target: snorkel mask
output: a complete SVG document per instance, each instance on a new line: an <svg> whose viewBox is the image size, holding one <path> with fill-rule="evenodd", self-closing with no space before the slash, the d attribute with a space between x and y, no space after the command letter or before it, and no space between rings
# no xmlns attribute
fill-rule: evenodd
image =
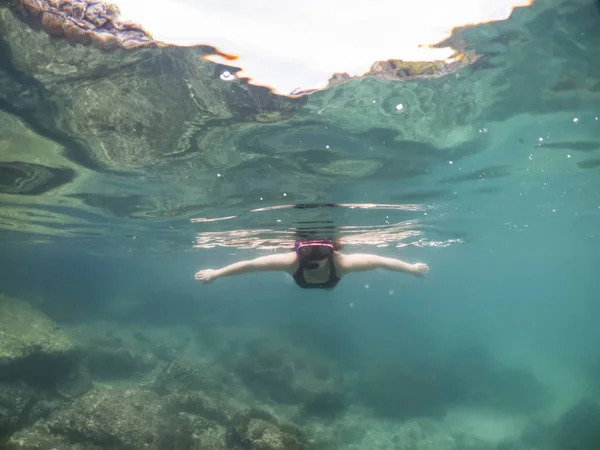
<svg viewBox="0 0 600 450"><path fill-rule="evenodd" d="M308 241L296 241L295 246L295 250L300 262L300 267L307 269L316 269L318 265L317 261L329 258L332 256L334 251L333 242L328 240L310 240Z"/></svg>

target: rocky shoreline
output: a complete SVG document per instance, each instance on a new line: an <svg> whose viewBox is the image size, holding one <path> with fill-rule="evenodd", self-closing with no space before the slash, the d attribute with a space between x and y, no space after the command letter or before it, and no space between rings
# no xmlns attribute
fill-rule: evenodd
<svg viewBox="0 0 600 450"><path fill-rule="evenodd" d="M11 0L10 5L14 12L33 27L42 29L52 36L65 39L72 44L92 45L108 51L118 48L162 47L166 45L153 39L151 35L138 24L126 21L122 21L119 17L119 10L115 3L99 0Z"/></svg>
<svg viewBox="0 0 600 450"><path fill-rule="evenodd" d="M43 29L51 36L65 39L72 44L91 45L106 51L113 51L117 49L162 48L170 45L154 39L151 34L139 24L129 21L124 21L119 17L120 11L115 3L104 0L10 0L11 9L23 20L36 29ZM481 55L467 48L465 44L458 39L446 41L443 45L454 45L455 57L452 62L438 61L426 61L416 62L393 59L385 61L373 61L372 68L363 76L384 78L390 80L437 77L451 73L477 61ZM337 73L332 75L329 81L329 87L345 82L352 78L347 73ZM295 92L295 95L313 92L310 90ZM216 49L212 49L213 53L225 56Z"/></svg>

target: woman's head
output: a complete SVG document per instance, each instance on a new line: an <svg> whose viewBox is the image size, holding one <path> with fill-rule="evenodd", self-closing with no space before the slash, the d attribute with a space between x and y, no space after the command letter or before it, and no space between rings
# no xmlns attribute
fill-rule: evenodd
<svg viewBox="0 0 600 450"><path fill-rule="evenodd" d="M295 242L295 250L299 260L301 267L308 269L315 269L321 266L325 262L333 257L334 249L333 241L327 240L300 240Z"/></svg>

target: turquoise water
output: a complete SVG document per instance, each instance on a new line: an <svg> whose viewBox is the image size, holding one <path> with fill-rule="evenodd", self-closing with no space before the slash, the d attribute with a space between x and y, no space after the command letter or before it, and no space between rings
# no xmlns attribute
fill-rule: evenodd
<svg viewBox="0 0 600 450"><path fill-rule="evenodd" d="M151 448L206 449L397 449L592 450L600 446L600 354L600 285L596 277L600 262L600 98L599 85L600 12L589 2L556 3L539 1L531 8L520 10L507 22L464 29L462 36L483 56L477 63L441 77L391 81L370 78L355 80L297 100L270 98L262 90L221 100L234 113L227 119L188 117L186 133L155 137L142 121L137 134L100 133L93 140L84 130L47 122L3 98L1 212L1 294L31 305L66 332L77 351L66 375L60 369L34 381L0 357L0 388L7 393L19 382L44 388L45 413L25 413L0 394L0 436L16 448L26 448L28 429L47 422L59 441L42 441L62 449L78 442L98 448L149 448L130 440L105 416L95 416L86 401L114 389L153 393L152 401L133 398L119 407L146 430L163 430L149 441ZM430 271L422 278L381 270L346 275L332 291L300 289L286 272L268 272L222 278L207 286L193 279L196 271L290 250L298 229L337 234L347 253L370 253L429 265ZM310 444L289 443L287 448L243 438L235 418L249 407L267 411L281 423L294 423L304 431ZM205 375L200 388L172 370L183 359ZM64 419L71 412L101 422L102 437ZM168 74L177 79L185 70L156 64L141 75L144 80ZM77 176L70 183L29 167L69 167ZM78 84L71 101L57 101L59 114L67 124L81 95ZM199 392L228 406L212 408L179 398ZM85 89L104 91L123 67L89 82ZM255 120L262 107L257 97L282 116L270 121ZM136 154L112 140L142 141ZM27 337L28 329L13 330L5 323L0 332ZM195 53L165 52L177 62ZM96 142L113 145L103 157ZM55 81L44 79L48 89L56 94ZM26 418L14 426L10 414ZM65 126L66 135L47 131ZM2 45L16 46L6 35ZM323 207L289 208L299 204ZM30 393L34 405L43 401Z"/></svg>

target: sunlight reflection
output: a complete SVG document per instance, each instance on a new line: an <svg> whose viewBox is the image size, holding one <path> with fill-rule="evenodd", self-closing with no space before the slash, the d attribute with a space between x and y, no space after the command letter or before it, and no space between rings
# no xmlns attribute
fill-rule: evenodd
<svg viewBox="0 0 600 450"><path fill-rule="evenodd" d="M451 239L440 241L427 239L420 229L420 220L407 220L391 224L372 226L360 226L356 225L336 226L336 230L340 237L339 241L345 246L404 247L411 245L421 247L444 247L449 245L463 243L462 239ZM289 228L282 230L267 228L245 229L221 231L209 231L196 233L194 248L234 247L240 249L278 250L282 249L293 250L297 228Z"/></svg>
<svg viewBox="0 0 600 450"><path fill-rule="evenodd" d="M450 239L442 241L425 239L422 231L407 228L407 222L383 227L376 227L340 226L339 230L342 236L340 240L344 247L355 246L394 247L399 248L408 246L429 247L445 247L450 245L463 243L462 239ZM194 248L234 247L240 249L279 250L283 249L292 250L294 246L294 232L269 229L259 229L255 230L241 230L197 233Z"/></svg>
<svg viewBox="0 0 600 450"><path fill-rule="evenodd" d="M409 245L426 246L437 246L445 243L427 240L420 229L422 224L420 219L390 219L392 212L404 214L425 211L435 207L431 205L409 204L342 203L338 204L295 204L275 205L248 210L241 214L214 218L191 218L192 223L211 223L239 218L246 225L250 213L263 213L284 210L303 216L289 215L284 222L294 225L288 226L281 225L279 229L259 225L254 228L241 225L241 229L221 231L208 230L197 233L194 248L234 247L244 249L292 249L297 236L301 236L314 234L320 238L329 238L333 236L346 246L370 246L385 247L390 246L401 247ZM343 214L353 209L390 211L385 216L373 216L374 212L369 214L368 219L372 224L374 219L380 223L375 225L348 224L349 218ZM277 222L282 223L280 217L261 217L262 224ZM358 220L366 220L365 215Z"/></svg>
<svg viewBox="0 0 600 450"><path fill-rule="evenodd" d="M433 47L450 37L454 28L507 19L515 8L530 6L534 0L458 0L450 3L445 0L422 0L418 2L399 2L395 0L375 0L371 2L352 0L345 2L316 0L269 2L265 0L216 2L209 0L169 0L168 5L162 0L116 0L124 19L138 23L151 32L154 38L165 43L182 46L205 45L219 49L206 59L231 66L233 60L240 71L235 74L229 71L223 73L222 79L248 78L252 84L268 87L280 95L325 88L333 74L346 74L350 77L362 76L370 71L379 70L376 63L390 60L455 62L469 55L462 49Z"/></svg>
<svg viewBox="0 0 600 450"><path fill-rule="evenodd" d="M364 203L338 203L340 204L330 205L332 207L343 207L353 209L380 209L402 211L426 211L433 207L429 205L411 204L386 204ZM290 204L284 205L275 205L252 209L246 212L251 213L273 211L285 209L294 209L298 208L298 205ZM215 222L233 219L240 216L235 215L220 217L212 218L195 218L191 219L191 223L200 223Z"/></svg>

